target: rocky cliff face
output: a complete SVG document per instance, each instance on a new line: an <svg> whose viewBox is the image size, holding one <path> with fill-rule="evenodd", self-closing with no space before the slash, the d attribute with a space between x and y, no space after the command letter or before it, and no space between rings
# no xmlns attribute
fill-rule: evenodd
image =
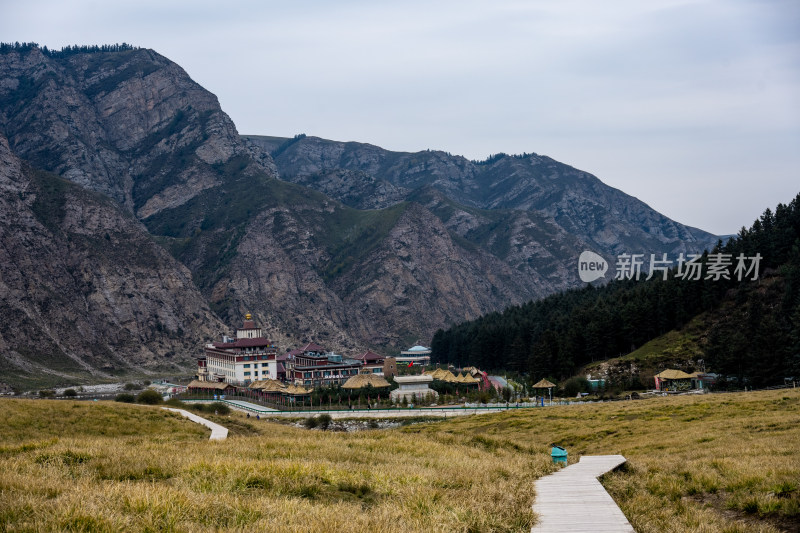
<svg viewBox="0 0 800 533"><path fill-rule="evenodd" d="M385 207L414 195L423 187L436 190L455 203L485 210L512 210L546 218L588 246L612 256L623 253L687 252L712 246L717 238L709 233L677 223L655 211L641 201L603 183L592 175L546 157L535 154L516 156L500 154L479 163L438 151L407 153L391 152L369 144L336 142L313 137L300 136L294 139L248 136L248 141L273 154L281 178L317 189L349 205L357 206L367 198L373 199L375 207ZM357 179L350 179L347 185L332 186L330 176L337 173L356 173ZM393 194L379 196L372 193L377 182Z"/></svg>
<svg viewBox="0 0 800 533"><path fill-rule="evenodd" d="M0 135L0 316L0 355L5 379L18 383L53 383L145 373L182 371L191 362L198 344L223 327L210 311L204 299L193 286L189 271L153 242L143 226L106 197L85 190L54 175L30 168L12 153L5 138Z"/></svg>
<svg viewBox="0 0 800 533"><path fill-rule="evenodd" d="M0 52L0 133L8 138L3 165L8 184L1 215L12 224L3 228L2 243L8 260L0 302L8 319L0 351L19 368L37 369L36 339L47 338L54 356L76 372L112 373L132 363L158 367L199 352L204 342L251 311L283 348L312 340L336 349L386 348L427 341L438 328L578 284L575 261L582 250L647 252L702 249L713 237L674 222L587 174L540 156L501 157L479 164L441 152L393 153L371 145L326 141L315 138L240 137L214 97L191 80L181 68L150 50L47 54L34 48ZM26 215L15 220L15 209Z"/></svg>
<svg viewBox="0 0 800 533"><path fill-rule="evenodd" d="M79 53L53 56L36 50L0 54L1 81L0 90L0 125L15 152L38 167L58 174L89 189L104 193L143 219L165 208L181 205L203 190L220 185L219 167L237 157L246 158L249 172L271 172L271 161L261 153L255 158L247 145L239 141L232 121L221 111L216 97L195 83L179 66L150 50L132 50L110 53Z"/></svg>

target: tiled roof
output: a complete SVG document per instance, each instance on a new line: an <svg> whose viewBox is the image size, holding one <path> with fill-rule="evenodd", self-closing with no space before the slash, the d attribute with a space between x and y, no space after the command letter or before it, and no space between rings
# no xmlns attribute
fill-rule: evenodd
<svg viewBox="0 0 800 533"><path fill-rule="evenodd" d="M385 358L371 351L368 351L354 358L365 362L381 360Z"/></svg>
<svg viewBox="0 0 800 533"><path fill-rule="evenodd" d="M324 348L314 343L308 343L308 344L300 350L303 352L323 352Z"/></svg>

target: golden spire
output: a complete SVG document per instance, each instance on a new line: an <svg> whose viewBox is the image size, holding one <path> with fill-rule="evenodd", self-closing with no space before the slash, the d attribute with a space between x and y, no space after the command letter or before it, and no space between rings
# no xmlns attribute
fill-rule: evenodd
<svg viewBox="0 0 800 533"><path fill-rule="evenodd" d="M245 316L245 319L249 321L252 319L252 315L249 313L248 312Z"/></svg>

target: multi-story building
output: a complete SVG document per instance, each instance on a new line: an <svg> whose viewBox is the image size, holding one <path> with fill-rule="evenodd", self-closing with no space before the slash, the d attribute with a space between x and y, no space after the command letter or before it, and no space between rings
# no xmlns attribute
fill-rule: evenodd
<svg viewBox="0 0 800 533"><path fill-rule="evenodd" d="M382 356L371 351L368 351L354 358L358 360L362 363L361 373L370 373L383 376L384 374L384 366L385 358Z"/></svg>
<svg viewBox="0 0 800 533"><path fill-rule="evenodd" d="M302 349L289 352L293 357L293 364L287 366L287 380L298 385L319 387L334 384L342 384L351 377L358 374L363 365L362 361L356 359L346 358L341 355L330 352L326 352L324 348L314 343L309 343Z"/></svg>
<svg viewBox="0 0 800 533"><path fill-rule="evenodd" d="M400 355L395 358L398 365L406 364L407 365L418 365L425 366L430 365L432 349L419 345L415 345L407 350L401 351Z"/></svg>
<svg viewBox="0 0 800 533"><path fill-rule="evenodd" d="M198 358L198 380L223 382L240 385L245 385L253 381L264 379L277 379L276 347L271 341L263 336L262 328L256 326L251 315L247 314L242 327L237 329L235 338L223 336L222 342L215 342L207 344L203 355Z"/></svg>

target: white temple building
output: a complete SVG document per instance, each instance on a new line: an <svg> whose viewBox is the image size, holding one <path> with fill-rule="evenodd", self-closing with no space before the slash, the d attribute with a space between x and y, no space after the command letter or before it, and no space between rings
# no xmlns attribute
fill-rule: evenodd
<svg viewBox="0 0 800 533"><path fill-rule="evenodd" d="M421 402L429 398L434 400L438 398L438 393L427 386L433 382L433 376L423 374L421 375L401 376L397 376L393 379L400 387L390 392L391 399L395 402L402 402L404 397L408 403Z"/></svg>

